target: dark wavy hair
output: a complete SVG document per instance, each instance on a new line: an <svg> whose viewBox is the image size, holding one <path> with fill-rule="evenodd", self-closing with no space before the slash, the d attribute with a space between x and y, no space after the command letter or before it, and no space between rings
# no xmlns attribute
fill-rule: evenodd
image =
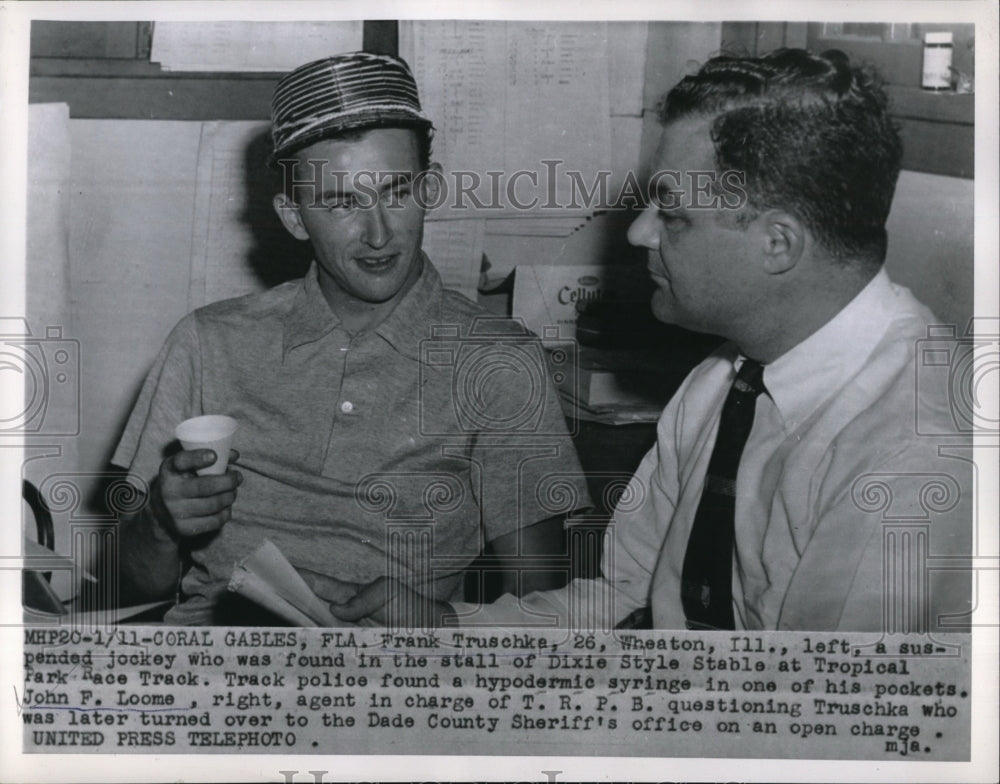
<svg viewBox="0 0 1000 784"><path fill-rule="evenodd" d="M884 260L887 243L885 227L900 168L902 146L897 127L887 114L887 97L875 71L851 66L846 55L835 49L817 56L803 49L780 49L758 58L721 56L710 59L696 74L687 76L668 93L661 104L660 119L665 124L691 116L712 117L712 134L719 171L736 170L745 173L749 206L755 210L781 208L798 217L831 255L840 260L861 259L877 264Z"/></svg>

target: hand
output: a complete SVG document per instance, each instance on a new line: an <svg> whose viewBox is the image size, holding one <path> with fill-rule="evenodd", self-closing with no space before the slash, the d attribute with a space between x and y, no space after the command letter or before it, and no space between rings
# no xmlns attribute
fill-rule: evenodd
<svg viewBox="0 0 1000 784"><path fill-rule="evenodd" d="M332 605L341 602L346 602L357 594L361 586L360 584L341 580L298 566L297 570L314 594Z"/></svg>
<svg viewBox="0 0 1000 784"><path fill-rule="evenodd" d="M331 612L340 619L348 621L375 620L381 625L391 628L437 628L443 626L445 617L454 614L454 609L447 603L422 595L394 578L382 577L360 588L352 598L343 602L332 602L330 606Z"/></svg>
<svg viewBox="0 0 1000 784"><path fill-rule="evenodd" d="M151 488L151 503L154 515L161 528L172 538L193 536L220 529L231 518L231 509L236 497L236 490L243 480L242 474L230 467L225 474L198 476L195 472L214 463L217 455L210 449L181 451L163 461ZM230 464L236 461L240 455L234 450L230 451Z"/></svg>

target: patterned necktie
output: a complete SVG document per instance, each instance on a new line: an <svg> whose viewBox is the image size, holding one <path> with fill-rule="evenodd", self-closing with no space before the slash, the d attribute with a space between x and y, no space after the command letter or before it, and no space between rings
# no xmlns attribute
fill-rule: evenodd
<svg viewBox="0 0 1000 784"><path fill-rule="evenodd" d="M763 366L755 360L745 359L723 405L716 441L710 459L703 492L696 513L682 569L681 597L689 629L735 629L732 602L732 564L735 539L734 523L736 478L741 456L752 427L757 397L765 390L763 383Z"/></svg>

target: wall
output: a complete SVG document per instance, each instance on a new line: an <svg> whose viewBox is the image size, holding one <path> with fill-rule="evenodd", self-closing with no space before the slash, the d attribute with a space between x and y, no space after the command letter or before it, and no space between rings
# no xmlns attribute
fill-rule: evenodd
<svg viewBox="0 0 1000 784"><path fill-rule="evenodd" d="M910 288L918 298L930 307L943 323L956 325L960 335L972 316L974 307L973 200L974 180L903 170L898 183L888 224L889 242L886 267L893 280Z"/></svg>

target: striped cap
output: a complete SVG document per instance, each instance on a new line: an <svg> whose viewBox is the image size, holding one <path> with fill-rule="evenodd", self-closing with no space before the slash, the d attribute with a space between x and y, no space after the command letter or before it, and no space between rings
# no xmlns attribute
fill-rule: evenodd
<svg viewBox="0 0 1000 784"><path fill-rule="evenodd" d="M422 112L416 84L409 67L402 59L382 54L355 52L322 59L300 66L283 77L276 86L271 105L273 152L271 157L273 161L323 139L344 131L389 125L398 125L427 128L433 125Z"/></svg>

